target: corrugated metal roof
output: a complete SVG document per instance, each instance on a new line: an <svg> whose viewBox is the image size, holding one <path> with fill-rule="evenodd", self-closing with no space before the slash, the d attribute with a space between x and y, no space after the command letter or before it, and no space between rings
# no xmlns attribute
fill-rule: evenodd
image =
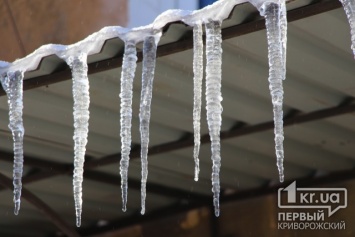
<svg viewBox="0 0 355 237"><path fill-rule="evenodd" d="M334 107L353 97L355 68L350 46L349 27L342 9L336 9L328 12L292 22L288 27L287 79L284 83L285 93L285 114L290 116L308 113ZM118 161L120 149L119 126L119 90L120 68L114 64L102 69L103 63L118 62L123 52L123 43L118 39L112 39L105 42L101 53L88 57L93 72L96 61L99 69L90 75L90 130L87 148L88 162L96 161L116 153L117 163L97 167L96 170L117 177L117 187L86 178L84 182L82 227L94 226L99 220L111 220L136 214L140 207L140 192L133 188L129 188L128 213L121 212L120 186ZM246 127L272 121L272 107L269 96L266 34L263 30L235 37L229 36L223 42L223 121L222 130L226 131L241 124ZM166 27L165 33L160 44L169 49L157 60L152 107L150 146L156 146L188 137L192 134L192 107L193 101L191 29L178 22ZM353 113L285 127L285 169L286 181L317 174L351 169L355 166L354 147L355 139ZM71 80L62 82L24 92L25 154L49 162L71 163L73 158L73 129ZM278 177L274 151L273 130L264 131L222 140L221 188L237 192L260 187L276 182ZM149 156L149 173L148 182L167 187L172 187L189 193L212 197L210 179L211 171L210 146L206 144L201 147L201 170L199 183L193 181L194 166L191 147ZM19 216L13 216L12 193L4 189L0 194L1 216L0 233L5 235L40 236L56 232L56 228L32 206L24 200ZM74 227L74 208L71 175L63 175L25 184L25 187L43 200ZM42 76L48 84L51 79L60 81L68 77L68 70L63 61L55 56L50 56L43 59L38 69L26 74L26 81ZM224 21L224 29L256 21L260 18L250 4L243 4L235 8L229 20ZM8 110L5 95L0 100L0 150L12 153L12 140L7 125ZM132 137L134 145L140 144L138 112L139 108L141 63L138 63L134 87ZM147 213L180 202L191 202L191 196L183 199L151 193L148 184ZM140 161L136 159L131 161L129 172L130 180L140 180ZM11 178L13 172L11 163L1 161L1 172ZM297 9L311 2L299 0L288 4L288 10ZM25 168L25 175L36 175L39 171L28 164ZM204 117L202 123L202 134L208 134L206 122ZM47 164L48 173L57 172L56 167ZM187 50L175 49L168 44L179 45ZM331 5L329 9L339 7L332 1L326 1ZM252 32L251 23L247 31Z"/></svg>

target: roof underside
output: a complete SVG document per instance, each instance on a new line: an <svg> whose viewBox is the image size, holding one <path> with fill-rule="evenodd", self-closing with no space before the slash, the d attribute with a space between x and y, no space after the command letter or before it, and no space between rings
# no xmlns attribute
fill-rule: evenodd
<svg viewBox="0 0 355 237"><path fill-rule="evenodd" d="M155 152L149 156L149 168L147 206L147 213L174 204L192 202L206 197L212 204L210 147L207 142L202 146L200 156L200 182L193 182L194 167L191 142L192 127L193 84L191 38L191 28L179 23L168 26L160 44L168 50L159 54L155 76L150 129L150 146L157 146ZM100 220L112 220L129 217L140 210L139 180L140 176L139 145L139 111L141 63L138 64L134 87L132 134L133 144L132 159L129 169L129 197L127 214L121 211L119 168L118 162L120 157L119 114L120 69L119 65L123 50L123 43L118 39L107 40L101 53L89 57L90 67L90 129L87 150L87 163L91 164L85 171L82 224L83 228L95 225ZM74 225L74 207L72 194L71 167L73 156L73 130L71 82L68 77L68 68L55 56L45 57L37 70L26 73L25 88L36 87L35 80L49 85L26 91L24 95L25 151L25 187L49 205L65 220ZM285 94L284 109L285 116L291 118L341 105L350 107L355 88L353 77L355 70L350 44L349 26L343 11L335 1L326 1L330 6L327 12L291 22L288 27L287 78L284 83ZM255 23L242 33L225 31L223 46L223 77L222 81L223 109L223 120L222 131L236 131L272 121L272 108L268 86L267 42L265 30L254 31L253 26L262 28ZM353 169L355 162L353 150L355 139L354 113L333 114L305 123L298 123L285 127L285 174L288 181L320 174ZM273 130L268 128L230 136L222 141L221 188L228 193L263 187L277 182L278 177L275 158ZM24 201L19 216L13 216L12 191L7 189L0 192L1 220L0 235L11 234L25 236L43 236L56 232L56 228L34 207ZM0 148L3 152L0 171L8 177L12 177L12 139L8 127L8 109L5 95L0 100ZM261 22L251 4L236 6L230 19L224 22L223 28L248 25L244 22ZM287 6L289 10L308 5L310 1L294 1ZM158 145L188 141L186 146L180 144L165 150ZM201 134L208 134L206 121L203 117ZM105 162L99 162L104 156Z"/></svg>

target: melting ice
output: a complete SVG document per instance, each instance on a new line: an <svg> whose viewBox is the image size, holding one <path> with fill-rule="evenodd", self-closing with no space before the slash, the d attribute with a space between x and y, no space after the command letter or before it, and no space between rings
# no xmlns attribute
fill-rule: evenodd
<svg viewBox="0 0 355 237"><path fill-rule="evenodd" d="M225 19L236 4L246 2L242 0L220 0L213 5L191 13L184 11L170 11L157 18L153 25L130 30L117 27L103 29L101 33L94 34L74 47L55 45L45 46L22 60L16 61L9 66L0 67L1 71L8 71L1 79L2 85L7 94L10 111L10 126L14 139L14 189L15 215L20 208L21 180L23 163L23 151L22 147L24 130L22 123L22 88L23 72L32 69L36 68L41 58L52 54L65 55L67 50L72 50L71 57L65 58L72 71L73 81L74 115L74 173L73 184L76 214L77 218L76 223L79 227L81 223L83 170L88 132L89 108L90 103L87 59L87 52L96 53L101 49L99 42L127 33L132 41L126 40L124 59L122 67L121 90L121 133L122 151L121 166L123 210L126 210L127 196L127 173L131 143L132 93L132 86L137 60L136 43L143 41L143 66L140 117L142 175L141 197L142 205L141 214L145 213L146 184L148 172L147 167L147 158L149 142L149 124L157 45L161 34L147 36L147 32L154 30L160 31L169 21L173 22L180 19L194 27L194 105L193 114L194 140L195 180L198 179L199 170L200 128L203 62L202 23L205 23L206 35L206 103L208 127L210 135L213 166L212 175L212 189L214 196L215 215L219 216L219 198L220 186L219 175L221 162L220 149L220 137L222 105L221 82L221 57L222 53L221 22ZM280 181L284 180L283 167L283 113L282 109L283 97L282 81L285 77L286 53L286 36L287 26L285 2L281 0L277 1L250 0L259 10L266 20L269 57L269 79L274 115L276 152ZM343 4L354 35L354 2L349 0L341 0ZM355 36L352 36L353 46L353 52L355 47Z"/></svg>
<svg viewBox="0 0 355 237"><path fill-rule="evenodd" d="M195 171L194 180L198 182L199 172L199 161L200 139L200 131L201 109L202 88L203 70L203 32L202 25L203 24L199 23L194 26L193 31L193 38L194 42L193 55L194 89L194 99L193 116L194 138L194 153L193 153L195 164Z"/></svg>
<svg viewBox="0 0 355 237"><path fill-rule="evenodd" d="M8 72L3 76L1 78L1 82L2 86L6 93L8 98L9 114L9 127L12 132L13 139L14 161L13 169L14 201L15 206L14 211L15 214L18 215L20 208L22 184L23 164L23 139L24 135L23 118L22 119L23 111L23 84L24 72L20 71L13 72Z"/></svg>
<svg viewBox="0 0 355 237"><path fill-rule="evenodd" d="M120 112L121 120L120 119L121 126L121 130L120 134L121 138L121 156L120 165L121 183L123 211L126 211L127 198L128 178L128 174L129 158L131 147L131 132L132 110L133 86L133 81L135 73L136 67L137 57L137 53L135 43L129 41L125 43L125 52L123 58L122 70L121 77L121 91L120 95L121 101L121 108Z"/></svg>
<svg viewBox="0 0 355 237"><path fill-rule="evenodd" d="M74 113L73 111L74 119L74 167L73 188L75 205L76 215L76 224L79 228L81 224L82 202L82 188L84 165L86 148L89 125L89 106L90 102L89 91L89 82L87 73L88 69L87 62L87 55L83 53L77 56L70 56L66 60L72 71L72 77L73 87L72 85L74 104Z"/></svg>
<svg viewBox="0 0 355 237"><path fill-rule="evenodd" d="M220 147L220 133L222 121L222 107L221 103L222 99L221 90L221 82L222 76L221 72L222 60L222 49L221 45L222 41L221 32L221 21L213 21L205 24L206 32L206 99L207 119L211 143L212 160L213 164L212 171L212 190L214 195L213 200L215 211L215 215L219 216L220 209L219 205L220 187L219 173L221 164Z"/></svg>
<svg viewBox="0 0 355 237"><path fill-rule="evenodd" d="M349 22L351 31L351 39L352 43L351 48L355 58L355 1L353 0L340 0L340 1L342 4Z"/></svg>
<svg viewBox="0 0 355 237"><path fill-rule="evenodd" d="M156 54L157 46L160 36L149 36L144 39L143 48L143 64L142 81L142 85L140 107L140 115L139 113L140 121L141 147L141 163L142 167L141 190L141 214L145 214L146 185L148 173L148 160L147 160L149 141L149 127L151 110L151 106L153 87L154 74L155 70L156 60Z"/></svg>
<svg viewBox="0 0 355 237"><path fill-rule="evenodd" d="M283 134L283 112L282 108L283 102L283 89L282 82L285 78L286 54L286 34L287 26L285 2L281 1L277 3L269 2L263 3L259 10L261 15L265 17L267 34L268 46L269 68L269 87L272 99L274 118L275 147L276 153L278 172L279 170L279 178L280 182L284 182L284 169L283 165L284 155L283 142L284 138Z"/></svg>

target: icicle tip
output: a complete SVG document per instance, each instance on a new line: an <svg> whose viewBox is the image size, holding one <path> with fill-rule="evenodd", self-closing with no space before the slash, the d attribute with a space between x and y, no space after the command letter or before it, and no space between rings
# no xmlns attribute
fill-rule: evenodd
<svg viewBox="0 0 355 237"><path fill-rule="evenodd" d="M285 175L281 174L279 176L279 180L282 184L284 181L284 176Z"/></svg>
<svg viewBox="0 0 355 237"><path fill-rule="evenodd" d="M142 214L140 215L144 215L145 213L145 208L142 208L140 213Z"/></svg>
<svg viewBox="0 0 355 237"><path fill-rule="evenodd" d="M218 217L219 217L220 213L220 210L218 209L219 210L215 209L214 213L215 211L215 216Z"/></svg>
<svg viewBox="0 0 355 237"><path fill-rule="evenodd" d="M126 212L127 209L126 204L127 203L123 203L122 210L124 212Z"/></svg>
<svg viewBox="0 0 355 237"><path fill-rule="evenodd" d="M81 226L81 218L82 217L78 216L76 218L76 226L79 227Z"/></svg>
<svg viewBox="0 0 355 237"><path fill-rule="evenodd" d="M17 215L19 214L20 206L20 201L15 201L14 214Z"/></svg>

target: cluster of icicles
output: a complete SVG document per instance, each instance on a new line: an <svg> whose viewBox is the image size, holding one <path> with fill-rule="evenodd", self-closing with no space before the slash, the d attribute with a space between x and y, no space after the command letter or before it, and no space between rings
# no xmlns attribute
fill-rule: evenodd
<svg viewBox="0 0 355 237"><path fill-rule="evenodd" d="M72 70L74 108L74 167L73 190L74 194L77 226L81 225L83 171L88 132L90 99L88 75L87 56L99 52L104 41L110 38L119 37L125 42L125 49L123 60L121 78L121 91L119 95L121 100L120 120L121 124L121 156L120 165L123 211L126 211L128 179L128 170L131 145L131 132L133 81L135 74L137 58L136 44L143 41L143 67L140 111L141 155L142 174L141 195L141 214L145 213L146 184L148 172L147 155L148 157L150 115L157 46L162 34L161 29L168 23L180 20L193 27L194 45L193 49L194 97L193 113L194 145L193 156L195 163L195 180L198 181L199 169L200 127L202 88L204 73L204 59L203 28L205 28L206 48L205 52L206 60L205 74L207 119L210 136L213 167L212 172L212 181L213 201L216 217L220 214L219 206L220 186L219 175L221 163L220 148L220 133L222 120L221 89L222 44L221 27L222 21L227 18L234 6L246 0L221 0L201 10L194 11L170 10L162 14L151 24L145 27L130 29L119 27L107 27L76 44L67 46L59 45L47 45L40 48L25 58L16 61L12 64L1 62L0 69L1 83L8 97L10 122L9 127L12 132L14 144L14 167L13 174L15 214L19 213L22 182L21 181L23 166L23 144L24 130L22 118L23 102L23 84L24 72L35 69L42 57L55 54L65 60ZM269 70L269 85L273 106L275 130L275 148L280 182L284 180L283 161L284 157L283 144L283 91L282 82L285 78L286 70L286 37L287 25L285 0L249 0L265 18L268 44ZM355 31L354 24L354 2L350 0L342 0L345 9L353 32ZM353 45L351 49L355 50L355 39L353 35Z"/></svg>

